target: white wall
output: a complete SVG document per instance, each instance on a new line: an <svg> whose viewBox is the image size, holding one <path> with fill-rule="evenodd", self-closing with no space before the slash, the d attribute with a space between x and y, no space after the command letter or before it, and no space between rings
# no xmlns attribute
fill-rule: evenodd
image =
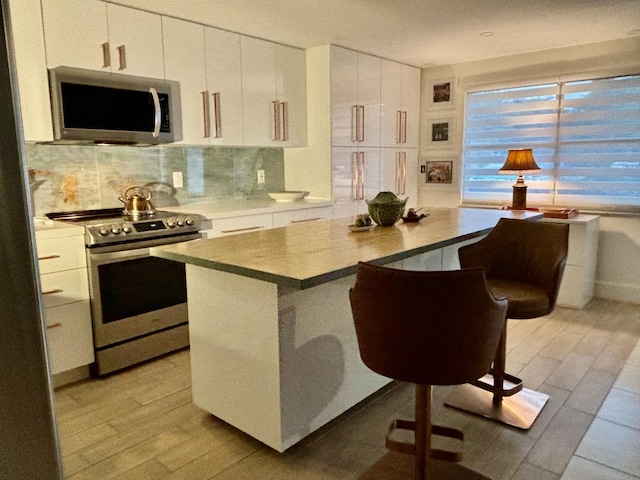
<svg viewBox="0 0 640 480"><path fill-rule="evenodd" d="M424 174L419 185L419 205L426 207L433 206L457 206L460 202L460 177L464 105L466 91L480 87L502 86L562 79L574 79L635 73L640 74L640 37L631 38L582 46L512 56L483 61L452 65L422 70L422 95L420 163L437 160L453 160L453 184L426 184ZM599 246L596 277L596 296L640 304L640 215L616 216L603 214L600 220ZM452 106L434 108L429 104L428 97L430 84L439 79L452 79L454 84ZM451 145L444 148L435 148L430 144L428 128L430 120L442 118L452 119Z"/></svg>

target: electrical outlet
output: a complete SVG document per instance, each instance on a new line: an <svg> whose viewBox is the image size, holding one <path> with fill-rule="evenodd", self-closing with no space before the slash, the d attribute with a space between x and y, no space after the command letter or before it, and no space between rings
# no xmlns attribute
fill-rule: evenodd
<svg viewBox="0 0 640 480"><path fill-rule="evenodd" d="M265 183L265 171L263 170L257 170L257 182L258 184L262 184Z"/></svg>
<svg viewBox="0 0 640 480"><path fill-rule="evenodd" d="M173 172L173 186L176 188L182 188L183 186L183 179L182 172L178 171L179 172Z"/></svg>
<svg viewBox="0 0 640 480"><path fill-rule="evenodd" d="M420 168L420 172L422 173L426 173L426 165L421 165Z"/></svg>

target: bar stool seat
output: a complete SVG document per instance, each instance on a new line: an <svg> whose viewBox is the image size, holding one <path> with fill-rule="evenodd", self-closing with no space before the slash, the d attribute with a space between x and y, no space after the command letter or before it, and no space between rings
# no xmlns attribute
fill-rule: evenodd
<svg viewBox="0 0 640 480"><path fill-rule="evenodd" d="M495 354L505 321L507 301L495 299L490 292L482 269L474 269L440 272L406 271L359 263L355 285L349 293L360 355L365 365L375 372L396 380L413 383L416 387L415 420L396 419L390 424L385 443L390 450L414 455L414 479L426 479L431 470L429 458L454 462L461 460L461 452L431 448L431 435L441 435L463 441L463 433L459 430L430 424L432 385L456 385L472 381L487 371ZM414 431L414 443L402 442L391 438L396 429ZM449 463L457 469L451 478L459 478L465 467ZM443 466L438 462L437 466L440 472Z"/></svg>
<svg viewBox="0 0 640 480"><path fill-rule="evenodd" d="M521 320L537 318L550 314L554 309L566 261L568 249L568 225L542 222L507 219L502 218L488 236L478 242L459 248L459 257L462 268L481 268L485 271L488 285L494 296L508 299L506 318ZM522 379L505 372L506 361L507 323L505 318L504 328L495 356L492 369L483 377L457 388L446 400L446 405L480 415L522 429L530 428L549 398L547 394L524 388Z"/></svg>

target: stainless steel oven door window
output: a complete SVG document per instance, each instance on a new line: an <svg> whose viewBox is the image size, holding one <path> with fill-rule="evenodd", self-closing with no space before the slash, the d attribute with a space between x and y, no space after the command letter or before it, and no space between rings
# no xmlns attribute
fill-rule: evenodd
<svg viewBox="0 0 640 480"><path fill-rule="evenodd" d="M187 309L186 280L184 264L150 256L149 249L159 243L168 243L166 238L164 242L144 242L144 248L131 248L132 245L101 247L88 250L89 279L94 329L94 341L96 349L142 337L188 321ZM196 234L194 238L199 238L201 234ZM171 243L177 242L172 238Z"/></svg>

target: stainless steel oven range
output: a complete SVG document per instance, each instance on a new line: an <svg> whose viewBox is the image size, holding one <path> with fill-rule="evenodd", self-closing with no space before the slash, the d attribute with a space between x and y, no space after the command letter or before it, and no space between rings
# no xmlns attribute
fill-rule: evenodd
<svg viewBox="0 0 640 480"><path fill-rule="evenodd" d="M92 366L92 374L100 376L187 346L189 342L185 268L183 264L150 256L149 249L154 246L201 239L202 216L194 214L179 214L163 211L156 211L150 215L124 216L121 208L51 213L46 215L51 219L75 223L85 227L85 235L96 362Z"/></svg>

